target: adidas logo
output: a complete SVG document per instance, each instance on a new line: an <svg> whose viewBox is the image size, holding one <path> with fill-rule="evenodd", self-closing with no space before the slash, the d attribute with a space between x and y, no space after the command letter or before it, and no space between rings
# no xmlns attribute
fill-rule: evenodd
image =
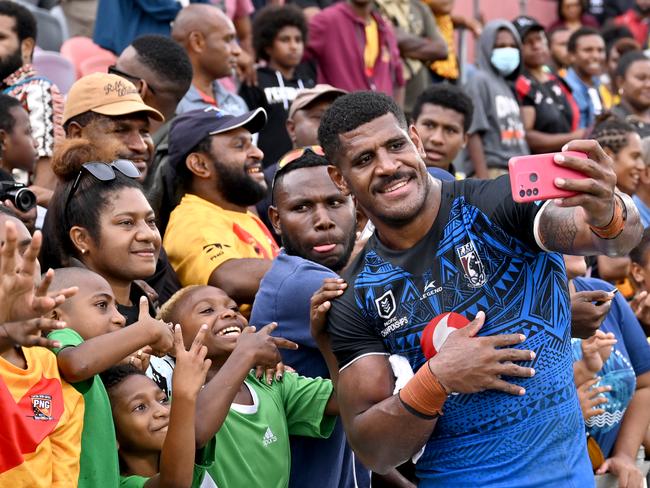
<svg viewBox="0 0 650 488"><path fill-rule="evenodd" d="M273 433L270 428L271 427L267 427L267 429L263 437L263 443L264 447L266 447L273 443L277 442L277 438Z"/></svg>

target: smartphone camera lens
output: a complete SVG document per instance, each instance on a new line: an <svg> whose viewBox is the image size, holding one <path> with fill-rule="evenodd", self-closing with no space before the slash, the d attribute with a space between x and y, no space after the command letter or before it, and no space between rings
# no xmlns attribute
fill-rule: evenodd
<svg viewBox="0 0 650 488"><path fill-rule="evenodd" d="M538 180L538 175L535 173L531 173L529 176L529 180L534 183L535 182Z"/></svg>
<svg viewBox="0 0 650 488"><path fill-rule="evenodd" d="M530 189L526 190L526 194L527 196L531 196L532 195L532 191L533 190Z"/></svg>
<svg viewBox="0 0 650 488"><path fill-rule="evenodd" d="M520 190L519 194L521 198L522 196L522 199L525 195L526 194L524 190L522 188L522 190Z"/></svg>
<svg viewBox="0 0 650 488"><path fill-rule="evenodd" d="M533 190L533 195L536 196L537 196L539 192L537 188L536 188L534 189Z"/></svg>

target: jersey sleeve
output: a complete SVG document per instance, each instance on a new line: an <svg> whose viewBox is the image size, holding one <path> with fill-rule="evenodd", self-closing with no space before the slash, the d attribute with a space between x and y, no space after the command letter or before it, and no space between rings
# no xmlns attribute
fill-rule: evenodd
<svg viewBox="0 0 650 488"><path fill-rule="evenodd" d="M619 292L614 299L613 306L619 316L618 324L621 332L623 342L628 353L634 371L637 376L650 371L650 344L648 344L647 338L632 309L623 296Z"/></svg>
<svg viewBox="0 0 650 488"><path fill-rule="evenodd" d="M512 198L509 175L504 175L493 180L464 180L464 193L466 200L482 210L490 219L494 223L509 235L517 239L533 252L539 252L544 251L536 233L536 221L544 206L544 202L517 203Z"/></svg>
<svg viewBox="0 0 650 488"><path fill-rule="evenodd" d="M354 285L347 280L349 284L341 298L332 301L332 306L328 315L328 331L330 335L332 349L337 359L340 370L362 356L374 354L388 355L383 343L379 336L374 332L371 326L365 319L362 312L356 304Z"/></svg>
<svg viewBox="0 0 650 488"><path fill-rule="evenodd" d="M209 442L204 446L196 451L196 455L191 488L200 488L206 475L206 471L212 468L215 462L216 456L216 436L213 436Z"/></svg>
<svg viewBox="0 0 650 488"><path fill-rule="evenodd" d="M61 350L67 347L75 347L80 345L84 342L82 337L78 333L72 329L67 328L52 331L48 335L48 339L53 340L59 341L62 347L56 348L52 348L53 353L58 354Z"/></svg>
<svg viewBox="0 0 650 488"><path fill-rule="evenodd" d="M337 417L324 414L325 408L333 391L333 386L330 380L319 378L307 378L294 373L285 373L281 384L283 401L289 434L320 438L328 438L333 431Z"/></svg>

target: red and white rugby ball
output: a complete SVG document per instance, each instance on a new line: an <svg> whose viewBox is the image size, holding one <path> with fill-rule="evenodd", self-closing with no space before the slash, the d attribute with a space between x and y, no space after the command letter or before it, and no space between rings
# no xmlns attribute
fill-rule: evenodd
<svg viewBox="0 0 650 488"><path fill-rule="evenodd" d="M443 314L439 315L432 319L425 327L422 333L421 340L421 347L425 357L427 360L436 355L450 334L455 330L463 328L471 322L462 315L452 312Z"/></svg>

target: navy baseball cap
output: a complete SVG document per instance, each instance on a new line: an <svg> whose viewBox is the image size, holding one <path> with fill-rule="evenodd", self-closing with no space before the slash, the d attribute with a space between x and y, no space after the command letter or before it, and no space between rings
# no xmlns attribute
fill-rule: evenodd
<svg viewBox="0 0 650 488"><path fill-rule="evenodd" d="M264 109L260 108L237 116L230 115L214 107L189 111L176 116L172 121L169 132L168 159L169 164L175 168L184 163L186 157L205 137L224 133L242 127L254 134L260 131L265 125L267 121L267 115Z"/></svg>

